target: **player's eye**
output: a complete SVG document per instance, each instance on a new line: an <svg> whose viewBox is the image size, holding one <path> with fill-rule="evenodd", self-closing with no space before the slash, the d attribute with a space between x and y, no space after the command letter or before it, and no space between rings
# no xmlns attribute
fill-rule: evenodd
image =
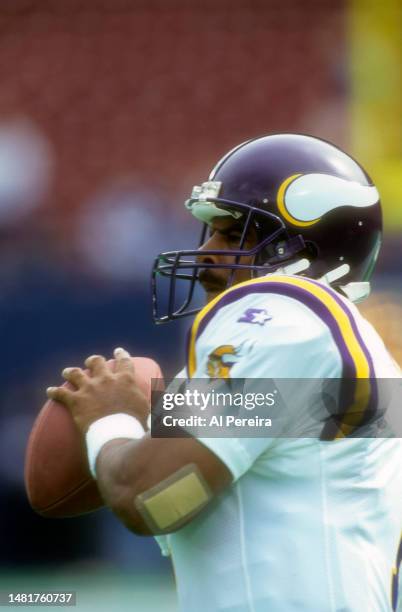
<svg viewBox="0 0 402 612"><path fill-rule="evenodd" d="M222 230L216 229L212 227L208 227L208 237L210 238L216 233L221 236L224 240L234 248L239 245L243 233L241 229L229 231L227 230Z"/></svg>

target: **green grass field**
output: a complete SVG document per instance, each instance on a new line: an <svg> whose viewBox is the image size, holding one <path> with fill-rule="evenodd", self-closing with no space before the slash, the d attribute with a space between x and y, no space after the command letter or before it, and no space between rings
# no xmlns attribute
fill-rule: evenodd
<svg viewBox="0 0 402 612"><path fill-rule="evenodd" d="M111 612L170 612L177 612L177 606L175 589L173 577L161 575L118 573L114 570L107 571L102 565L102 569L92 568L77 568L73 571L69 568L64 571L19 572L4 572L0 573L0 591L49 591L74 590L77 594L77 606L64 608L85 612ZM64 609L53 605L40 606L48 611ZM17 606L5 606L0 609L13 609ZM18 605L19 608L28 609L28 606ZM38 607L29 606L32 611Z"/></svg>

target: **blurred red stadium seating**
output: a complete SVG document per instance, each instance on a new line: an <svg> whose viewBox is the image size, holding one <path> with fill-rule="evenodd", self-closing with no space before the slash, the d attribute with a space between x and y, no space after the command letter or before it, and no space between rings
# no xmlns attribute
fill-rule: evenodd
<svg viewBox="0 0 402 612"><path fill-rule="evenodd" d="M118 176L133 175L174 195L187 192L190 185L204 177L205 171L227 148L257 134L301 129L303 116L314 111L314 106L320 100L338 96L342 83L342 56L344 43L343 2L325 0L241 1L114 0L86 2L82 0L3 0L0 9L0 119L22 115L32 118L49 139L56 153L56 181L48 205L61 207L69 213L91 195L99 185Z"/></svg>

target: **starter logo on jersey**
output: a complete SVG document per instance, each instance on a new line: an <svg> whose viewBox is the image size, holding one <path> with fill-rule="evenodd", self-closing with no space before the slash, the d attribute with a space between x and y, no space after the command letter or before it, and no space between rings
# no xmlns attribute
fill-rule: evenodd
<svg viewBox="0 0 402 612"><path fill-rule="evenodd" d="M208 356L207 371L209 378L230 378L230 371L232 367L237 361L237 356L238 352L233 345L221 345L212 351Z"/></svg>
<svg viewBox="0 0 402 612"><path fill-rule="evenodd" d="M238 322L243 322L253 324L257 324L261 326L264 326L266 322L272 319L272 316L269 315L266 309L256 308L248 308L238 320Z"/></svg>

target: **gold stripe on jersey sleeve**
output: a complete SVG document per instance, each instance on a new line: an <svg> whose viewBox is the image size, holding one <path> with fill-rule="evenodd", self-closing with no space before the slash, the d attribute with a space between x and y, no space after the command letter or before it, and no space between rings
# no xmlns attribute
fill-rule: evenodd
<svg viewBox="0 0 402 612"><path fill-rule="evenodd" d="M189 376L193 377L197 367L196 360L196 343L198 330L203 320L219 303L226 295L236 291L242 287L251 287L257 285L275 283L297 287L307 291L319 300L327 309L330 314L336 322L349 352L353 360L356 371L356 378L369 378L370 372L370 366L362 347L353 329L349 318L344 310L327 290L308 280L301 277L290 277L271 275L269 277L265 277L249 280L231 287L215 298L200 311L194 320L190 335L188 358L188 366Z"/></svg>

